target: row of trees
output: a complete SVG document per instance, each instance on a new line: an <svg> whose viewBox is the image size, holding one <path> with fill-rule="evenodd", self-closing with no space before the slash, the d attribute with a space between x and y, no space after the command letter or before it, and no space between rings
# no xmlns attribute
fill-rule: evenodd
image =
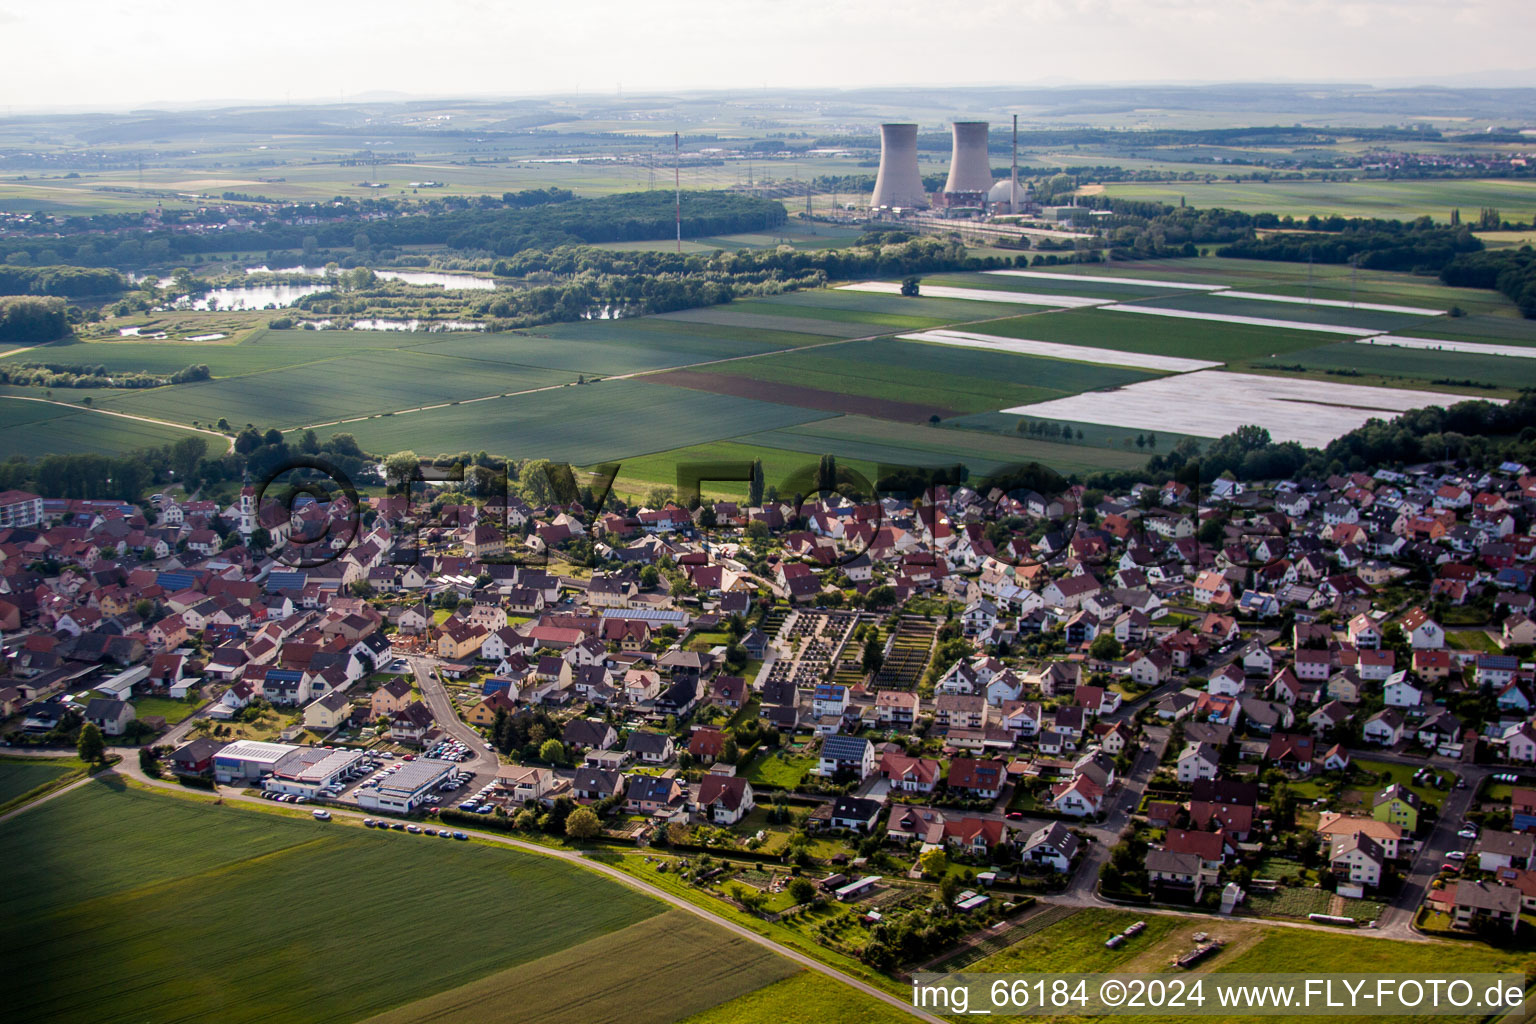
<svg viewBox="0 0 1536 1024"><path fill-rule="evenodd" d="M1448 285L1497 290L1517 304L1524 318L1536 318L1536 250L1528 245L1519 248L1470 253L1458 256L1443 267L1440 274L1441 280Z"/></svg>
<svg viewBox="0 0 1536 1024"><path fill-rule="evenodd" d="M205 364L190 365L166 377L141 372L112 374L101 364L88 366L48 363L8 363L0 367L0 384L54 388L106 388L139 389L211 379L211 369Z"/></svg>

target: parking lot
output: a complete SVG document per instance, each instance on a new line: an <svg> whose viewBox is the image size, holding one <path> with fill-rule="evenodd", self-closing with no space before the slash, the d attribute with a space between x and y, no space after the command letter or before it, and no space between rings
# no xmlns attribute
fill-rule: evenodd
<svg viewBox="0 0 1536 1024"><path fill-rule="evenodd" d="M473 760L475 756L464 744L451 738L446 738L431 745L420 754L410 753L401 754L382 751L368 751L354 768L343 775L336 784L316 792L314 800L356 804L359 794L375 788L404 768L406 764L424 758L462 763ZM469 803L468 809L475 809L486 802L481 798L490 792L496 780L493 773L478 773L466 768L458 771L435 790L425 801L427 807ZM286 803L311 803L311 799L301 795L275 793L263 790L263 798ZM465 801L462 795L471 795L472 799Z"/></svg>

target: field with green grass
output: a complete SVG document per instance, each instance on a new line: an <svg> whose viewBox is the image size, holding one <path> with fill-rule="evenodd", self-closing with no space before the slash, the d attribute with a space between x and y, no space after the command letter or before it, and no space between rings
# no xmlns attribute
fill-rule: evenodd
<svg viewBox="0 0 1536 1024"><path fill-rule="evenodd" d="M788 959L681 910L669 910L637 923L367 1019L373 1024L424 1024L428 1022L463 1022L469 1024L571 1024L620 1019L633 1024L665 1024L700 1013L713 1020L718 1006L750 998L765 986L769 989L803 973ZM876 1002L830 980L822 997L834 1001L839 989L848 993L847 1003L862 1009L875 1007Z"/></svg>
<svg viewBox="0 0 1536 1024"><path fill-rule="evenodd" d="M8 1019L129 1021L183 1019L326 1021L358 1019L567 949L660 914L661 904L577 868L513 851L232 808L124 787L117 782L92 784L0 825L0 853L12 874L12 894L0 932L0 946L9 951ZM406 943L389 936L402 928L412 937ZM440 951L423 971L423 951ZM337 979L361 979L367 983L336 984Z"/></svg>
<svg viewBox="0 0 1536 1024"><path fill-rule="evenodd" d="M0 761L0 808L5 808L13 802L59 782L69 776L83 771L84 766L77 758L8 758Z"/></svg>
<svg viewBox="0 0 1536 1024"><path fill-rule="evenodd" d="M643 499L653 486L677 487L677 467L688 464L749 463L757 458L763 460L765 486L777 487L782 493L789 494L788 485L794 479L804 477L807 469L815 469L817 457L788 451L721 440L658 453L631 457L623 459L613 486L617 493ZM735 500L745 498L749 492L746 482L700 481L701 495ZM840 463L872 480L876 471L875 463L847 458Z"/></svg>
<svg viewBox="0 0 1536 1024"><path fill-rule="evenodd" d="M1423 315L1250 299L1215 292L1189 294L1134 300L1124 305L1173 309L1210 315L1249 317L1293 322L1299 325L1312 324L1347 327L1380 331L1432 330L1440 318ZM1124 312L1107 311L1123 317Z"/></svg>
<svg viewBox="0 0 1536 1024"><path fill-rule="evenodd" d="M1294 365L1327 371L1367 374L1383 378L1397 378L1430 384L1468 381L1495 389L1514 389L1536 387L1536 358L1475 354L1462 351L1440 351L1350 342L1339 342L1312 349L1293 352L1257 363L1258 367L1282 367Z"/></svg>
<svg viewBox="0 0 1536 1024"><path fill-rule="evenodd" d="M950 413L968 413L1048 400L1106 387L1121 387L1158 375L1132 369L894 339L852 342L744 360L700 368L706 374L750 379L770 385L807 388L942 409Z"/></svg>
<svg viewBox="0 0 1536 1024"><path fill-rule="evenodd" d="M209 381L151 389L103 402L115 410L189 422L210 423L224 417L234 424L255 423L287 429L352 417L550 387L574 381L576 376L568 371L503 366L494 371L475 361L416 351L378 351L361 358L344 359Z"/></svg>
<svg viewBox="0 0 1536 1024"><path fill-rule="evenodd" d="M338 428L353 433L366 451L390 452L408 448L424 454L483 450L515 458L543 457L579 465L684 447L698 443L733 437L752 430L792 425L824 417L826 413L769 402L703 393L624 379L389 417L375 417Z"/></svg>
<svg viewBox="0 0 1536 1024"><path fill-rule="evenodd" d="M1132 468L1145 462L1146 453L987 434L973 431L959 431L921 424L897 424L861 416L842 416L792 427L780 428L735 439L743 443L790 450L814 455L827 452L845 457L896 466L944 466L963 463L975 474L987 474L1005 466L1035 461L1068 475L1106 468Z"/></svg>
<svg viewBox="0 0 1536 1024"><path fill-rule="evenodd" d="M1318 345L1321 336L1314 332L1241 324L1120 313L1093 308L1022 316L989 322L974 329L979 333L1033 340L1106 348L1122 351L1202 359L1230 363Z"/></svg>
<svg viewBox="0 0 1536 1024"><path fill-rule="evenodd" d="M816 758L809 756L788 755L776 750L755 755L742 774L750 781L760 786L775 788L791 789L798 785L816 764Z"/></svg>
<svg viewBox="0 0 1536 1024"><path fill-rule="evenodd" d="M1403 181L1363 180L1340 182L1317 181L1129 183L1111 183L1103 186L1102 193L1117 199L1162 202L1177 206L1182 201L1199 208L1219 208L1305 217L1309 215L1414 219L1424 215L1448 224L1452 208L1461 208L1464 216L1484 206L1526 208L1536 203L1536 182L1524 180L1484 180L1448 179Z"/></svg>
<svg viewBox="0 0 1536 1024"><path fill-rule="evenodd" d="M165 719L167 725L173 726L185 720L201 705L200 701L179 700L168 697L137 697L132 703L139 718L147 716L159 716Z"/></svg>
<svg viewBox="0 0 1536 1024"><path fill-rule="evenodd" d="M853 990L816 972L802 972L690 1017L679 1024L828 1024L832 1022L852 1024L893 1024L912 1020L911 1016Z"/></svg>
<svg viewBox="0 0 1536 1024"><path fill-rule="evenodd" d="M200 436L176 427L144 422L98 412L19 397L0 395L0 460L17 455L33 457L46 454L120 454L139 449L171 444L186 436ZM83 390L77 393L55 392L55 401L62 401L61 393L73 400L91 393ZM220 450L219 439L208 437L211 452ZM43 389L26 389L35 392L40 400Z"/></svg>

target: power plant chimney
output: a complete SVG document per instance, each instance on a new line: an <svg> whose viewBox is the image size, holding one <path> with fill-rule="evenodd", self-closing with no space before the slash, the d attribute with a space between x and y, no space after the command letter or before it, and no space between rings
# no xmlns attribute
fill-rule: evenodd
<svg viewBox="0 0 1536 1024"><path fill-rule="evenodd" d="M989 191L993 183L988 151L989 127L988 122L954 122L953 127L953 143L951 167L944 189L945 193L980 193L983 197Z"/></svg>
<svg viewBox="0 0 1536 1024"><path fill-rule="evenodd" d="M1012 161L1010 179L1010 213L1016 215L1020 212L1018 198L1018 116L1015 112L1012 119Z"/></svg>
<svg viewBox="0 0 1536 1024"><path fill-rule="evenodd" d="M919 174L916 141L918 125L909 123L881 124L881 158L874 191L871 201L871 208L894 207L925 207L930 205Z"/></svg>

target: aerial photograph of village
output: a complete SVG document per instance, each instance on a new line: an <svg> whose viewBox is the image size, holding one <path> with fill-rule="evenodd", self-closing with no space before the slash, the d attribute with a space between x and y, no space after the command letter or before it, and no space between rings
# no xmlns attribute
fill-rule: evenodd
<svg viewBox="0 0 1536 1024"><path fill-rule="evenodd" d="M972 1017L1518 1022L1536 964L1536 271L1536 9L1514 0L1427 4L1093 0L921 8L899 2L582 4L546 11L473 3L276 4L256 11L0 5L0 681L0 945L6 1021L108 1024L859 1024Z"/></svg>

